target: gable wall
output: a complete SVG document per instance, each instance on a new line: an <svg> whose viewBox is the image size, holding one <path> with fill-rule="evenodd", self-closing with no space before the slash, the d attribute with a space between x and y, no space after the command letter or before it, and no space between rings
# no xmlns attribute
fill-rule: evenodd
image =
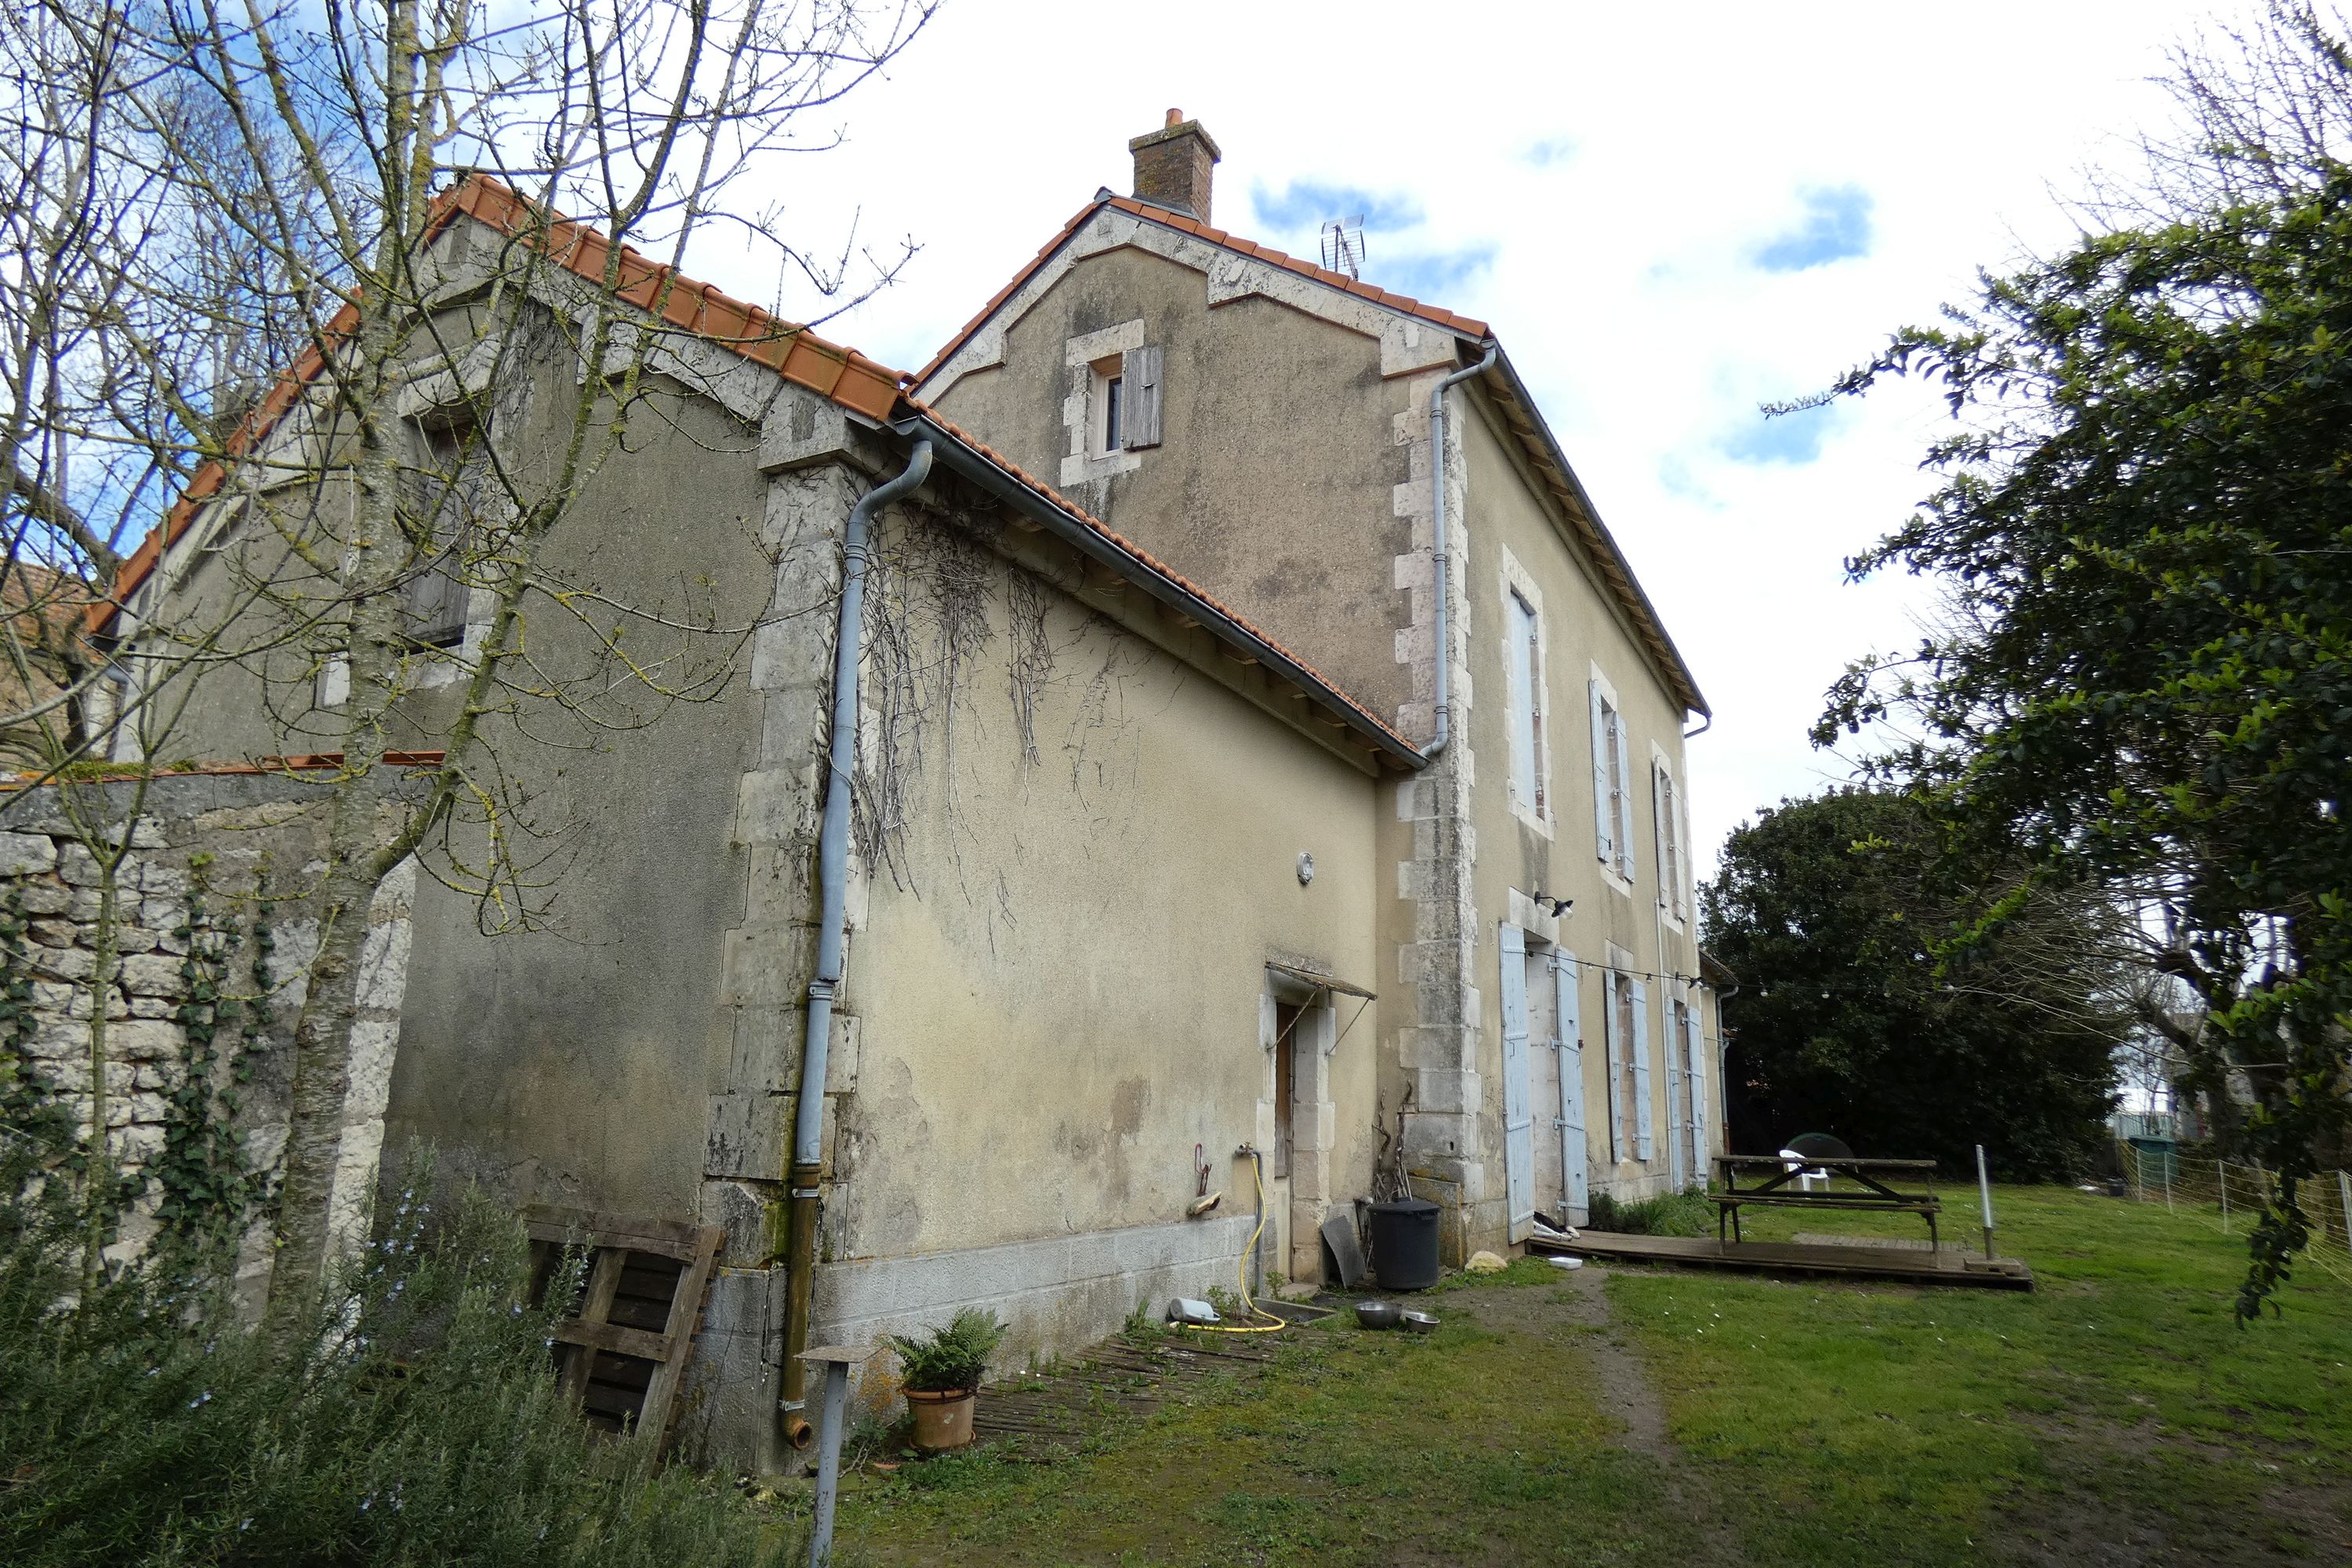
<svg viewBox="0 0 2352 1568"><path fill-rule="evenodd" d="M1385 374L1381 337L1308 314L1265 294L1240 292L1212 307L1210 274L1132 245L1079 259L1003 330L1001 363L943 373L938 404L948 416L1302 654L1334 682L1393 723L1413 694L1410 671L1398 663L1398 632L1412 626L1412 595L1398 582L1396 560L1412 550L1412 520L1397 493L1413 476L1412 456L1396 426L1410 405L1411 378ZM1084 394L1085 369L1066 363L1072 340L1109 331L1139 321L1141 341L1166 347L1164 440L1112 474L1070 465L1072 395Z"/></svg>

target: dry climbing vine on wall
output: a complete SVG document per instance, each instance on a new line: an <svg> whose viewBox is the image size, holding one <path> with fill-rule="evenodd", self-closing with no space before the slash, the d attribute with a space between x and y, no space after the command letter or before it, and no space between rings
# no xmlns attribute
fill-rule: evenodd
<svg viewBox="0 0 2352 1568"><path fill-rule="evenodd" d="M953 822L955 807L955 720L992 635L992 603L1009 572L1015 582L1026 574L1002 559L976 534L986 520L942 514L913 514L878 537L869 564L866 617L867 721L861 732L854 800L856 846L869 865L887 865L898 887L913 887L912 869L902 852L911 790L936 740L947 784L940 808ZM1034 688L1050 673L1052 649L1044 643L1041 599L1034 638L1024 639L1018 601L1014 601L1012 661L1016 687L1031 693L1024 706L1034 711Z"/></svg>

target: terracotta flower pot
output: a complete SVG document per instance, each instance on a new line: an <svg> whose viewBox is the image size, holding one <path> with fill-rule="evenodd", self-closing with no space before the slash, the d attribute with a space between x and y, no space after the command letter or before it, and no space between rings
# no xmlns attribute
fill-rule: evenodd
<svg viewBox="0 0 2352 1568"><path fill-rule="evenodd" d="M973 1441L972 1414L976 1398L975 1389L939 1392L906 1390L904 1394L914 1420L914 1446L928 1452L940 1452L966 1447Z"/></svg>

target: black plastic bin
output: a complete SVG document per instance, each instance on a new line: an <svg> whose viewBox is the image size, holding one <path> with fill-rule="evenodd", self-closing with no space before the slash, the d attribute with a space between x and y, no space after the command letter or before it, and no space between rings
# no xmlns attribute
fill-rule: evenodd
<svg viewBox="0 0 2352 1568"><path fill-rule="evenodd" d="M1435 1286L1441 1277L1438 1239L1439 1205L1427 1200L1409 1198L1374 1204L1370 1207L1370 1232L1372 1243L1372 1265L1378 1286L1384 1290L1415 1290Z"/></svg>

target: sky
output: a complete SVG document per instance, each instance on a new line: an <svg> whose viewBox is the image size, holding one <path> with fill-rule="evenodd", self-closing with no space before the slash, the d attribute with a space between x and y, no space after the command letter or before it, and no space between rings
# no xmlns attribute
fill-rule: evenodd
<svg viewBox="0 0 2352 1568"><path fill-rule="evenodd" d="M1693 823L1705 872L1726 834L1760 807L1847 778L1850 761L1808 742L1825 689L1850 659L1915 642L1935 590L1909 578L1848 584L1842 563L1897 524L1930 486L1917 464L1942 407L1916 387L1768 424L1757 405L1816 392L1901 327L1969 296L1977 272L2065 245L2088 169L2133 167L2133 137L2169 118L2158 76L2173 46L2252 10L2231 0L1982 0L1941 4L1429 5L951 0L891 69L839 106L840 145L760 175L783 233L810 247L920 246L891 288L824 324L825 334L898 368L917 368L1094 195L1132 188L1128 142L1179 106L1220 143L1213 215L1218 226L1311 258L1324 218L1365 216L1366 279L1491 322L1695 674L1715 719L1687 748ZM759 300L775 287L702 253L703 274ZM814 315L821 302L786 292L786 310Z"/></svg>

